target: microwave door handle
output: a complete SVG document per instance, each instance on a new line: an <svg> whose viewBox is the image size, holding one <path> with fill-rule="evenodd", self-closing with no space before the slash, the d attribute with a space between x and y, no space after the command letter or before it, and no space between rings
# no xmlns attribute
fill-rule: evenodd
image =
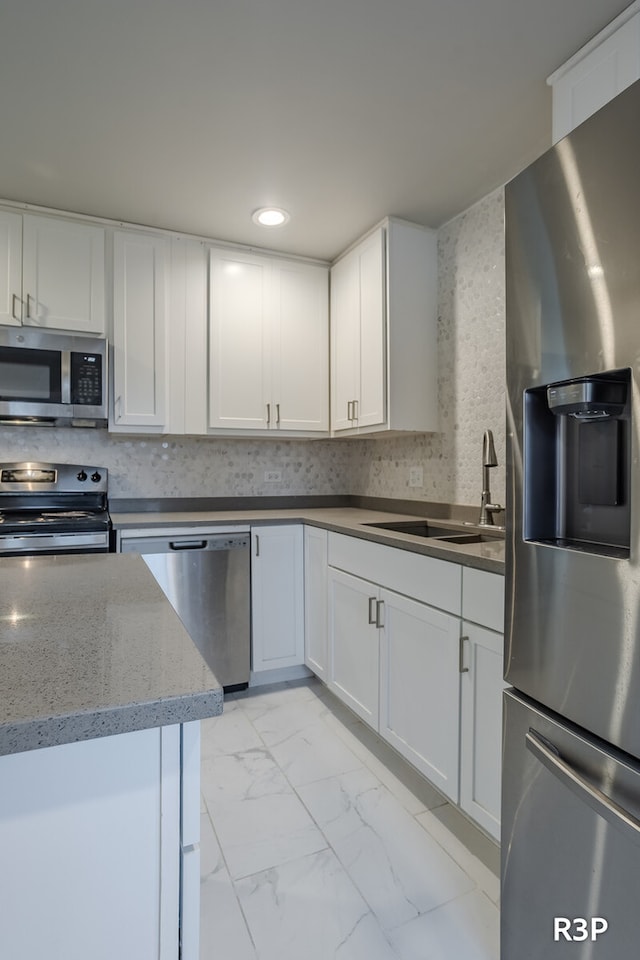
<svg viewBox="0 0 640 960"><path fill-rule="evenodd" d="M618 830L622 832L626 839L636 844L640 844L640 820L609 797L562 758L553 744L549 741L545 741L532 727L525 737L527 748L547 769L553 775L579 799L587 805L597 814Z"/></svg>
<svg viewBox="0 0 640 960"><path fill-rule="evenodd" d="M63 404L71 404L71 355L70 351L65 350L60 353L61 371L61 400Z"/></svg>

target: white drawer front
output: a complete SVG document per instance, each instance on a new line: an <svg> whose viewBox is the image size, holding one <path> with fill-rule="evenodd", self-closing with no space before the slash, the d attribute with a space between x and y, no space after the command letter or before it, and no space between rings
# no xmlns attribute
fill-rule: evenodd
<svg viewBox="0 0 640 960"><path fill-rule="evenodd" d="M461 610L461 569L459 565L354 537L330 533L328 555L329 565L430 605L459 615Z"/></svg>
<svg viewBox="0 0 640 960"><path fill-rule="evenodd" d="M504 576L466 567L463 570L462 613L463 618L488 627L500 633L504 631Z"/></svg>

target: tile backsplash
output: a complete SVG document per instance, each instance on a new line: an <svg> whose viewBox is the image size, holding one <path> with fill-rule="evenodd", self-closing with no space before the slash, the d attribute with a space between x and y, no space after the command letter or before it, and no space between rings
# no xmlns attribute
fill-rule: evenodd
<svg viewBox="0 0 640 960"><path fill-rule="evenodd" d="M504 340L504 191L499 189L439 229L439 289L438 378L441 433L362 440L250 440L178 437L128 437L110 435L105 431L19 427L0 427L0 461L32 459L88 463L107 467L110 472L110 490L113 497L157 497L319 495L342 494L437 501L474 505L480 501L482 436L485 429L493 429L500 466L491 472L493 500L504 504L505 481L504 468L505 432L504 401L505 365ZM409 468L423 467L423 487L409 487ZM281 482L266 482L265 472L280 471Z"/></svg>

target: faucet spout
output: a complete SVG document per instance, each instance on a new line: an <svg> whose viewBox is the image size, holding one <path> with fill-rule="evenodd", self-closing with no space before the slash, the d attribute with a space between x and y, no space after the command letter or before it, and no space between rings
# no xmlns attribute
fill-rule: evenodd
<svg viewBox="0 0 640 960"><path fill-rule="evenodd" d="M492 504L491 499L489 473L489 469L498 465L493 435L491 430L486 430L483 437L482 456L482 487L479 525L494 525L493 514L503 509L499 504Z"/></svg>

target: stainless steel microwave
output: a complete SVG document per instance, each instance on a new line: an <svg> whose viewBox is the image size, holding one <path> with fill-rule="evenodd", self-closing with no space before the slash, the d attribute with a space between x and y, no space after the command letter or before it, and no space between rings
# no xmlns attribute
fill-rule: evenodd
<svg viewBox="0 0 640 960"><path fill-rule="evenodd" d="M25 327L0 327L0 424L26 424L62 426L106 427L108 415L107 384L108 345L104 339L52 333Z"/></svg>

